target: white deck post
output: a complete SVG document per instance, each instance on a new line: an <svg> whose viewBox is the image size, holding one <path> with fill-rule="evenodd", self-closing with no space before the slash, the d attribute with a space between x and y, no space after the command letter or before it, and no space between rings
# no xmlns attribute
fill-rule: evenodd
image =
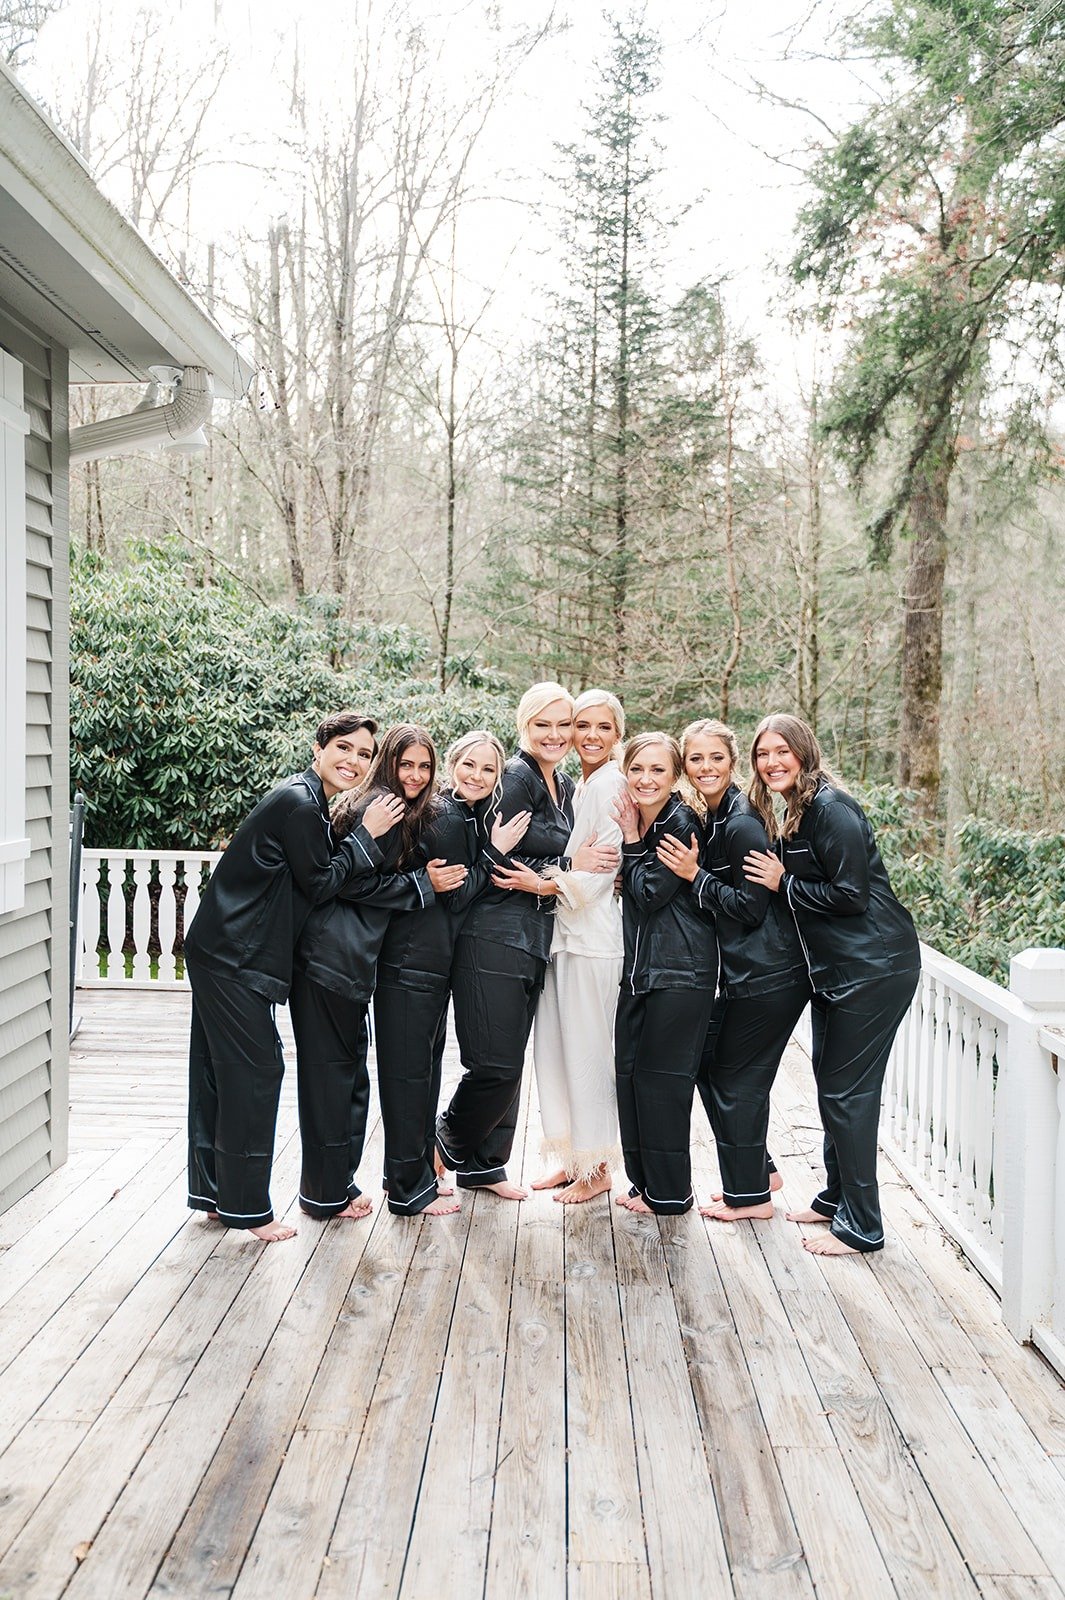
<svg viewBox="0 0 1065 1600"><path fill-rule="evenodd" d="M1010 991L1026 1008L1027 1016L1009 1020L1006 1068L1001 1065L997 1093L1004 1096L1005 1158L999 1169L1003 1186L1003 1320L1018 1340L1030 1341L1035 1325L1046 1320L1053 1300L1055 1273L1055 1215L1057 1188L1058 1104L1056 1077L1039 1037L1041 1028L1065 1022L1065 949L1028 949L1011 960Z"/></svg>

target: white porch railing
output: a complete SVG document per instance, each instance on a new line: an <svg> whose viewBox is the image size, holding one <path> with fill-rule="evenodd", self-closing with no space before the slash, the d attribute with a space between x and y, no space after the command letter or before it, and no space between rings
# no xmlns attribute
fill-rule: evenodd
<svg viewBox="0 0 1065 1600"><path fill-rule="evenodd" d="M923 945L921 986L896 1040L885 1084L880 1138L885 1152L981 1273L1002 1296L1004 1320L1018 1338L1033 1342L1065 1374L1065 1073L1061 1069L1065 1035L1047 1024L1065 1021L1065 951L1028 951L1013 960L1009 991Z"/></svg>
<svg viewBox="0 0 1065 1600"><path fill-rule="evenodd" d="M203 887L221 852L197 851L165 852L154 850L85 850L82 857L81 934L76 982L85 986L182 987L186 981L183 964L175 949L193 917Z"/></svg>

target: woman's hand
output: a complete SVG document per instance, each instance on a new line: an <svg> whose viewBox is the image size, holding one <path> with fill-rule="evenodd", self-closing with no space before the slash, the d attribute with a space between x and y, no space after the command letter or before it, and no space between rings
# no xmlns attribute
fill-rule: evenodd
<svg viewBox="0 0 1065 1600"><path fill-rule="evenodd" d="M621 827L624 841L627 844L639 842L640 837L639 824L639 811L631 795L626 792L619 795L613 807L613 815Z"/></svg>
<svg viewBox="0 0 1065 1600"><path fill-rule="evenodd" d="M397 795L377 795L367 806L360 819L362 825L375 840L390 831L404 817L405 803Z"/></svg>
<svg viewBox="0 0 1065 1600"><path fill-rule="evenodd" d="M502 819L502 813L497 813L491 829L490 840L494 848L503 854L508 855L524 836L531 820L531 811L525 810L517 813L508 821L504 823Z"/></svg>
<svg viewBox="0 0 1065 1600"><path fill-rule="evenodd" d="M606 873L616 873L619 863L619 854L615 847L597 844L598 834L593 832L571 857L571 869L575 871L601 874Z"/></svg>
<svg viewBox="0 0 1065 1600"><path fill-rule="evenodd" d="M751 851L743 858L744 874L748 880L759 884L774 892L778 891L785 872L783 864L775 854L762 851Z"/></svg>
<svg viewBox="0 0 1065 1600"><path fill-rule="evenodd" d="M435 893L446 893L458 888L464 881L467 875L466 865L456 864L449 865L443 857L428 862L426 870L432 887Z"/></svg>
<svg viewBox="0 0 1065 1600"><path fill-rule="evenodd" d="M684 846L672 835L665 835L658 846L657 853L659 861L675 874L689 882L693 882L699 869L699 847L697 836L692 833L690 846Z"/></svg>
<svg viewBox="0 0 1065 1600"><path fill-rule="evenodd" d="M492 881L497 887L509 890L519 890L543 898L550 895L556 895L558 891L556 883L552 879L539 876L530 867L522 862L510 869L496 868L492 875Z"/></svg>

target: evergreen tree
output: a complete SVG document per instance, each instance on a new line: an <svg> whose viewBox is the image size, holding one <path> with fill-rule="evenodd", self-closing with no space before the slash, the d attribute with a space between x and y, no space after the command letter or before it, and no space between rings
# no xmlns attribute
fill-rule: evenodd
<svg viewBox="0 0 1065 1600"><path fill-rule="evenodd" d="M902 527L910 538L903 608L899 781L916 790L925 816L935 816L940 788L940 714L949 499L964 416L979 405L988 361L1021 342L1044 368L1054 360L1061 275L1065 262L1065 171L1059 140L1065 113L1065 11L1042 0L884 0L852 24L852 39L882 66L890 92L824 152L814 172L816 196L802 213L795 276L817 287L826 306L848 296L854 309L849 356L825 408L824 419L858 481L874 460L888 460L891 491L872 525L873 559L884 560L895 528Z"/></svg>
<svg viewBox="0 0 1065 1600"><path fill-rule="evenodd" d="M651 98L658 85L659 41L639 19L610 19L612 42L582 144L560 148L564 162L562 242L568 286L553 306L551 334L532 359L533 390L516 446L515 478L520 500L532 517L531 548L498 574L507 590L530 584L536 652L544 669L553 664L582 683L604 676L623 688L630 671L629 620L637 547L655 513L657 493L651 450L662 365L662 310L647 281L662 236L651 206L657 167Z"/></svg>

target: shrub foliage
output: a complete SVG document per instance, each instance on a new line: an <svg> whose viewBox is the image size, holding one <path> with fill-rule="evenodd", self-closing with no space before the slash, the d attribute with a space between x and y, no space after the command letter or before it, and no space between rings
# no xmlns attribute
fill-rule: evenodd
<svg viewBox="0 0 1065 1600"><path fill-rule="evenodd" d="M461 732L481 725L513 741L512 697L465 661L455 686L444 695L418 674L429 653L427 642L406 628L344 623L321 598L296 611L253 601L232 580L199 581L172 552L145 548L134 562L119 569L84 555L75 560L72 576L71 685L72 784L87 795L86 843L103 848L210 847L227 838L259 798L284 776L309 764L314 730L323 715L346 705L367 711L385 725L403 720L425 723L442 749Z"/></svg>

